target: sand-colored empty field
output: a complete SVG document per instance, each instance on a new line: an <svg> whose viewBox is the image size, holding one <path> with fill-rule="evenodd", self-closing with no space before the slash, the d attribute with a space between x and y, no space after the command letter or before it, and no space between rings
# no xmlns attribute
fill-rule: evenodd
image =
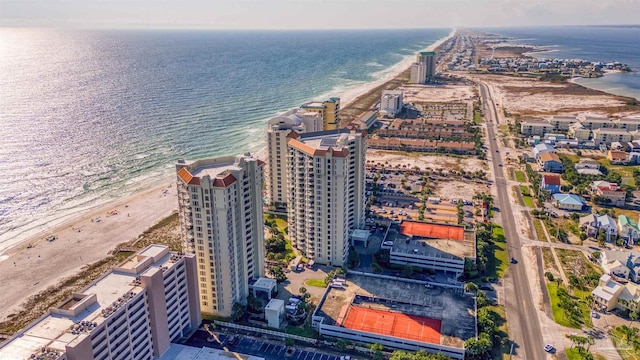
<svg viewBox="0 0 640 360"><path fill-rule="evenodd" d="M470 101L477 93L473 86L465 85L450 85L440 86L418 85L405 85L398 88L404 92L403 97L405 103L434 102L451 102Z"/></svg>
<svg viewBox="0 0 640 360"><path fill-rule="evenodd" d="M525 115L535 116L554 115L558 113L589 112L600 114L608 114L625 111L626 105L623 98L587 88L571 83L554 83L533 79L500 75L479 75L469 75L469 78L480 80L488 84L495 102L511 115Z"/></svg>
<svg viewBox="0 0 640 360"><path fill-rule="evenodd" d="M442 155L432 155L419 153L379 150L367 150L367 163L380 163L391 169L397 168L396 166L412 168L416 166L423 170L427 169L436 170L440 169L447 170L459 171L463 169L467 172L473 172L481 170L488 171L488 168L484 165L485 161L470 157L457 157Z"/></svg>

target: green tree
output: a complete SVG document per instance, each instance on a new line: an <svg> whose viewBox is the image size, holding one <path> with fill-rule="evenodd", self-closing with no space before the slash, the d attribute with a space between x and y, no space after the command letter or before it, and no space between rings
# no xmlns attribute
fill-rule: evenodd
<svg viewBox="0 0 640 360"><path fill-rule="evenodd" d="M287 278L283 268L280 266L273 266L273 267L269 269L269 274L278 282L283 282L288 279Z"/></svg>
<svg viewBox="0 0 640 360"><path fill-rule="evenodd" d="M468 282L464 284L464 291L467 292L472 292L474 293L478 291L479 289L479 288L475 283L471 282Z"/></svg>
<svg viewBox="0 0 640 360"><path fill-rule="evenodd" d="M235 322L236 322L241 319L244 314L244 310L243 306L239 303L235 302L232 307L231 319Z"/></svg>
<svg viewBox="0 0 640 360"><path fill-rule="evenodd" d="M470 338L464 342L464 346L468 355L472 359L479 359L484 358L485 354L492 348L492 342L488 335L483 333L478 336L478 338Z"/></svg>
<svg viewBox="0 0 640 360"><path fill-rule="evenodd" d="M383 347L381 344L376 343L370 345L370 348L373 353L373 359L376 360L383 360L384 357L382 352L384 348Z"/></svg>

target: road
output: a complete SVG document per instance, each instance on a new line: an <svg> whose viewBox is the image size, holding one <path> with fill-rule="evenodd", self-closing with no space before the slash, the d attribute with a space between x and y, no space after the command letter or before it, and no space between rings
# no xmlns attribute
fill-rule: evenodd
<svg viewBox="0 0 640 360"><path fill-rule="evenodd" d="M514 353L527 360L535 360L544 359L548 356L543 350L544 345L536 308L533 300L524 266L519 235L508 194L508 187L501 163L501 154L497 152L498 146L495 137L494 125L498 120L497 112L488 87L482 83L478 83L480 87L480 93L485 105L485 116L487 120L487 134L489 142L489 149L495 176L495 182L497 189L496 205L499 206L507 242L507 249L509 256L517 260L517 264L510 265L505 288L505 301L510 335L516 344L516 349Z"/></svg>

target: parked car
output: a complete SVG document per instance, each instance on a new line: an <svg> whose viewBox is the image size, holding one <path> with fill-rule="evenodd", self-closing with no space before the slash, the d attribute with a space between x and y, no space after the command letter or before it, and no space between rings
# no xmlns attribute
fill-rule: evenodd
<svg viewBox="0 0 640 360"><path fill-rule="evenodd" d="M555 351L555 347L550 344L546 344L544 347L544 350L549 353L554 353Z"/></svg>

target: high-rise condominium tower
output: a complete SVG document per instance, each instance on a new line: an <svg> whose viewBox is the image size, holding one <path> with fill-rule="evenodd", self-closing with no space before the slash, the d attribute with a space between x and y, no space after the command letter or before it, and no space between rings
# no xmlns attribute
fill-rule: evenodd
<svg viewBox="0 0 640 360"><path fill-rule="evenodd" d="M286 206L287 202L287 174L286 157L288 136L291 131L295 131L299 133L322 131L323 127L323 119L320 113L315 112L311 112L301 108L296 108L286 112L269 120L267 131L267 144L268 156L265 176L267 188L268 203L278 208Z"/></svg>
<svg viewBox="0 0 640 360"><path fill-rule="evenodd" d="M245 304L249 289L249 278L259 278L264 272L263 200L262 192L263 174L263 162L248 155L243 156L212 158L189 162L181 160L176 164L180 219L183 235L183 247L186 254L196 254L200 297L200 305L203 313L221 316L231 316L233 303Z"/></svg>
<svg viewBox="0 0 640 360"><path fill-rule="evenodd" d="M349 230L364 226L365 212L365 166L366 134L352 129L338 129L330 131L300 134L293 132L289 134L287 158L288 176L288 233L294 246L300 250L309 259L321 264L344 266L348 252L349 238Z"/></svg>

